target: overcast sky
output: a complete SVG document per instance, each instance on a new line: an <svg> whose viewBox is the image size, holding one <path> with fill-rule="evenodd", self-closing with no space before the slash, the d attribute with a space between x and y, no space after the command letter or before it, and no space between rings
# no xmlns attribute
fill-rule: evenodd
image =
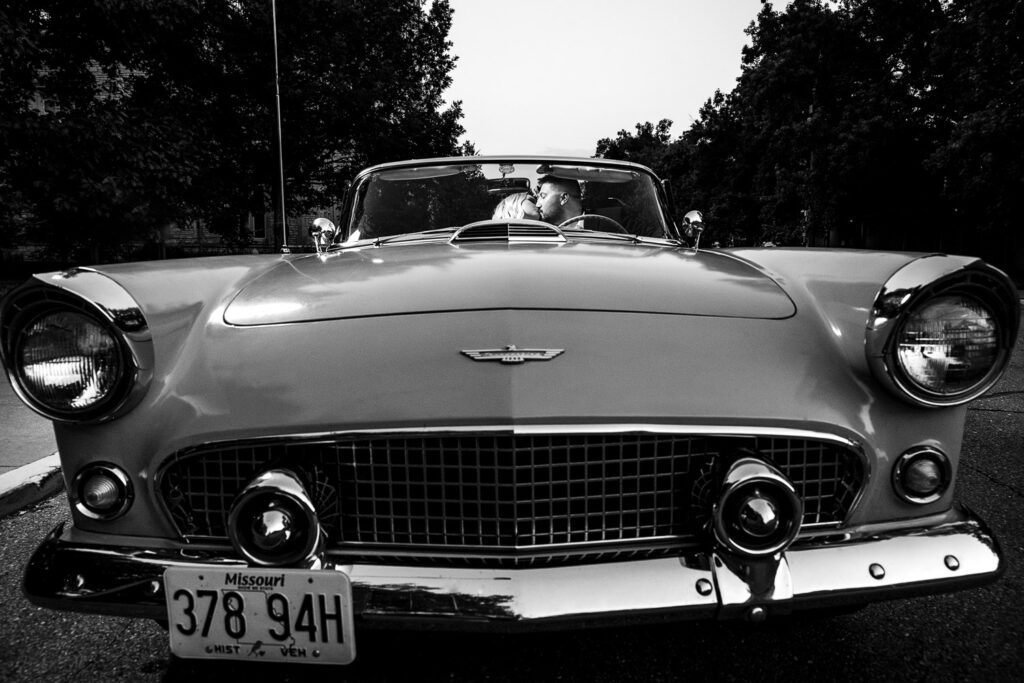
<svg viewBox="0 0 1024 683"><path fill-rule="evenodd" d="M463 100L465 136L483 154L563 154L591 156L600 137L614 137L621 128L633 131L636 123L671 118L673 139L688 128L702 105L716 90L731 91L740 72L741 47L749 42L744 31L760 10L759 0L449 0L455 14L450 37L457 62L447 100Z"/></svg>

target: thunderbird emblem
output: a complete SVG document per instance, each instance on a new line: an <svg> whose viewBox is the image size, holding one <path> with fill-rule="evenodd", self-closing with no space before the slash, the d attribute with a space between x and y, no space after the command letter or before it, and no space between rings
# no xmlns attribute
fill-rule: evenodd
<svg viewBox="0 0 1024 683"><path fill-rule="evenodd" d="M513 345L509 345L502 349L488 349L462 350L461 353L477 361L498 361L504 364L520 364L526 361L544 361L552 359L564 352L564 349L521 349Z"/></svg>

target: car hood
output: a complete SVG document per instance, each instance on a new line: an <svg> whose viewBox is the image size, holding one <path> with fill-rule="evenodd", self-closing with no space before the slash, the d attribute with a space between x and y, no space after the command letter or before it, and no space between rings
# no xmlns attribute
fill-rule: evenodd
<svg viewBox="0 0 1024 683"><path fill-rule="evenodd" d="M522 244L453 245L436 243L352 249L322 257L312 256L282 262L243 288L227 308L224 319L228 324L246 326L390 315L477 310L517 309L609 311L740 318L782 319L794 315L795 305L775 281L745 262L723 253L692 251L656 246L571 243L552 245Z"/></svg>

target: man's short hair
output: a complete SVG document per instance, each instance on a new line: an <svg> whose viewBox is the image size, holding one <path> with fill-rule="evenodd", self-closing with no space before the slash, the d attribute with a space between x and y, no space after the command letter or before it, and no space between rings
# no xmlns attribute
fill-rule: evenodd
<svg viewBox="0 0 1024 683"><path fill-rule="evenodd" d="M538 189L546 183L549 183L558 188L560 192L563 192L577 199L581 199L582 195L581 188L579 182L575 180L563 178L551 175L545 175L538 180Z"/></svg>

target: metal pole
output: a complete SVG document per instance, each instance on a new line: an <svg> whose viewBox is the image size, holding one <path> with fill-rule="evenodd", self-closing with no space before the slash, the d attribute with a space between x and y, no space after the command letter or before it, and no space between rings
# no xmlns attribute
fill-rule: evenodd
<svg viewBox="0 0 1024 683"><path fill-rule="evenodd" d="M280 228L281 232L281 253L289 253L287 230L287 222L285 206L285 187L283 165L282 125L278 67L278 53L276 15L276 0L271 0L272 14L273 42L274 72L275 101L276 115L276 137L278 162L279 202L278 207L281 218Z"/></svg>

